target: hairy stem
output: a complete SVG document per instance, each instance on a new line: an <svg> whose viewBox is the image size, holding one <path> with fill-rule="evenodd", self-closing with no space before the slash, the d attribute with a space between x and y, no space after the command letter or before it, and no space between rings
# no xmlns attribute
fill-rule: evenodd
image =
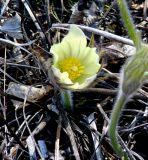
<svg viewBox="0 0 148 160"><path fill-rule="evenodd" d="M125 65L124 69L124 78L126 78L122 80L120 86L122 86L119 90L118 98L115 104L111 117L111 121L109 131L111 142L113 148L119 156L125 160L128 160L128 156L126 152L123 151L123 149L119 143L117 137L117 127L120 116L121 111L122 109L125 105L127 101L129 95L124 94L122 89L125 88L127 88L127 93L128 92L130 88L128 88L128 87L132 86L137 87L139 86L139 82L133 80L132 74L128 74L129 71L126 69L130 66L132 68L128 68L131 70L134 66L134 69L136 64L137 66L137 63L134 63L137 59L138 56L135 56L132 61L127 64L128 66ZM136 30L131 17L127 4L125 0L117 0L121 15L122 19L131 39L133 40L134 44L138 51L141 49L142 45L141 38L137 31ZM142 73L140 71L139 76L141 78ZM128 80L129 81L132 80L129 84ZM137 54L140 52L136 52ZM134 85L132 84L133 82L134 84ZM135 83L137 82L137 84ZM145 54L144 55L145 57ZM143 73L143 70L142 71Z"/></svg>
<svg viewBox="0 0 148 160"><path fill-rule="evenodd" d="M124 160L128 160L128 156L127 155L123 150L118 141L117 136L117 126L119 119L121 111L125 104L126 104L127 98L123 93L123 92L120 94L119 94L118 98L115 104L111 117L111 121L109 130L109 134L111 141L112 146L113 148L120 157L124 157Z"/></svg>
<svg viewBox="0 0 148 160"><path fill-rule="evenodd" d="M61 90L60 93L61 97L61 101L63 105L67 110L72 111L73 111L73 101L72 92L69 90Z"/></svg>
<svg viewBox="0 0 148 160"><path fill-rule="evenodd" d="M129 10L127 6L127 4L125 0L117 0L121 15L122 19L124 22L124 24L126 28L128 31L130 37L133 41L135 46L136 46L137 49L140 49L141 47L141 39L140 34L136 31L135 26L133 23L133 21L130 14Z"/></svg>

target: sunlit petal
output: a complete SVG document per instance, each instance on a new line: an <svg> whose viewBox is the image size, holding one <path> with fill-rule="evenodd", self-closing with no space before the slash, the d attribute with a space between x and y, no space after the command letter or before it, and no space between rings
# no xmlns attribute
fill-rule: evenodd
<svg viewBox="0 0 148 160"><path fill-rule="evenodd" d="M69 33L64 37L61 43L57 44L55 44L51 47L50 52L52 52L54 56L54 60L52 68L54 76L56 77L57 81L57 83L60 83L64 87L68 89L81 89L87 87L93 82L96 77L101 65L99 63L99 57L97 53L96 55L96 48L92 48L85 46L87 45L87 41L85 36L81 29L80 29L75 25L71 25Z"/></svg>

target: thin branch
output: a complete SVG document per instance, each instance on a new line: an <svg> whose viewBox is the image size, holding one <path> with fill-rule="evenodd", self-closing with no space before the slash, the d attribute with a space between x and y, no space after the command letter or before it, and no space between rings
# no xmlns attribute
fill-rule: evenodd
<svg viewBox="0 0 148 160"><path fill-rule="evenodd" d="M93 92L93 96L95 94L100 95L98 94L102 95L111 96L116 96L118 91L115 89L116 90L111 89L97 88L86 88L88 89L78 90L74 91L77 93L86 94L92 94ZM134 99L148 100L148 99L147 95L143 95L141 91L141 90L140 88L139 93L136 94L131 98Z"/></svg>
<svg viewBox="0 0 148 160"><path fill-rule="evenodd" d="M61 125L62 119L60 114L59 117L58 124L56 136L55 147L55 160L59 160L59 149L60 137L61 129Z"/></svg>
<svg viewBox="0 0 148 160"><path fill-rule="evenodd" d="M94 33L94 34L102 36L107 38L113 40L123 43L133 46L134 46L133 41L129 39L125 38L122 37L108 32L107 31L103 31L98 29L86 26L78 25L76 25L82 29L87 31L90 32ZM62 27L63 30L63 26L65 28L70 27L70 24L53 24L52 26L53 30L54 28L58 28L58 29Z"/></svg>

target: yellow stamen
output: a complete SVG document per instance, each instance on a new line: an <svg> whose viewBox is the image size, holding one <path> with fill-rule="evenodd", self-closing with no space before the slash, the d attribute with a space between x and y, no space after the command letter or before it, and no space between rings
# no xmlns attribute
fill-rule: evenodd
<svg viewBox="0 0 148 160"><path fill-rule="evenodd" d="M58 63L58 66L61 72L68 72L69 76L70 79L73 80L77 78L83 74L84 72L84 67L80 62L80 60L74 57L70 57L68 58L67 58L63 60Z"/></svg>

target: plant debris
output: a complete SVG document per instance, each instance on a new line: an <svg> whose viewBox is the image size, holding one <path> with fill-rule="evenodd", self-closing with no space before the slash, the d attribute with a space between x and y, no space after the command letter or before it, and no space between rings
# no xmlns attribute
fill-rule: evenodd
<svg viewBox="0 0 148 160"><path fill-rule="evenodd" d="M132 42L129 38L120 16L116 1L88 0L59 0L44 1L38 0L12 0L0 1L0 159L16 160L41 159L70 160L68 159L85 160L103 160L120 159L112 149L108 135L108 126L110 122L110 117L118 91L118 86L120 79L119 74L124 62L136 52ZM89 44L93 34L94 38L95 47L97 47L102 68L99 72L95 81L90 87L79 91L73 91L74 107L74 112L67 111L61 103L58 90L61 86L57 85L51 71L51 67L53 60L53 55L49 52L51 45L60 41L66 34L70 23L77 24L84 32L87 37ZM123 147L127 149L131 159L142 160L148 160L148 154L147 150L148 146L148 86L147 81L142 88L138 90L136 94L127 104L123 111L118 128L119 133L118 138ZM127 0L136 26L140 31L143 41L148 43L148 34L147 29L148 25L147 12L147 1L133 0ZM99 32L100 30L105 32Z"/></svg>

